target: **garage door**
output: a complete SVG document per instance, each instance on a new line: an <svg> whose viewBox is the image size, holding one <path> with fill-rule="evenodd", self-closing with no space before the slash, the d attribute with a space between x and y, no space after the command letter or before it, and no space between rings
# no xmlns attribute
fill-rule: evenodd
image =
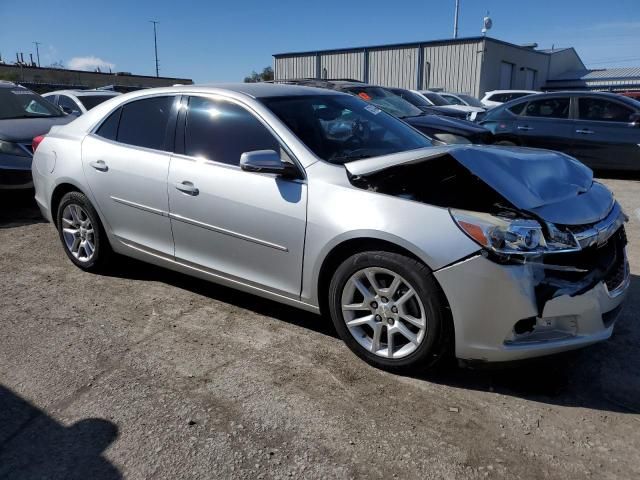
<svg viewBox="0 0 640 480"><path fill-rule="evenodd" d="M499 89L503 90L506 89L511 89L512 87L513 70L514 66L512 63L505 62L501 62L500 71L500 85Z"/></svg>

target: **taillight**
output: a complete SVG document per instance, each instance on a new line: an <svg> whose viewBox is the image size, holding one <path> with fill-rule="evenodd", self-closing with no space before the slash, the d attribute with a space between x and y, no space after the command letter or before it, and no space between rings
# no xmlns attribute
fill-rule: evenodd
<svg viewBox="0 0 640 480"><path fill-rule="evenodd" d="M32 150L35 154L35 152L41 142L44 140L45 136L44 135L40 135L33 138L32 143Z"/></svg>

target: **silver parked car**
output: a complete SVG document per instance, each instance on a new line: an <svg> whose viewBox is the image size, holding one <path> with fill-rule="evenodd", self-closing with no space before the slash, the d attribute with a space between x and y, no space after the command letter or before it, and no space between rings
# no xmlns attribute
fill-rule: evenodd
<svg viewBox="0 0 640 480"><path fill-rule="evenodd" d="M447 351L466 361L504 361L550 354L608 339L630 281L625 252L624 215L608 189L593 180L591 170L566 155L541 150L467 145L432 146L430 139L403 122L354 96L328 90L286 85L242 84L213 87L183 86L139 91L106 101L65 127L55 127L37 147L33 164L36 199L44 215L57 227L64 250L72 262L86 271L105 267L113 251L315 312L329 312L339 335L356 354L378 367L400 370L431 365Z"/></svg>

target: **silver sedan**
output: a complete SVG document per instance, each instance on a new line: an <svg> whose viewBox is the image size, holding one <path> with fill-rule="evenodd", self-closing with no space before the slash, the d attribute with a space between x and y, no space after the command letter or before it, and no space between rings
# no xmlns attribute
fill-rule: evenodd
<svg viewBox="0 0 640 480"><path fill-rule="evenodd" d="M64 251L73 263L86 271L107 268L114 253L129 256L315 312L330 314L339 335L358 356L379 367L398 371L429 366L449 352L468 362L507 361L555 353L608 339L630 282L625 252L624 214L605 186L593 181L592 171L568 156L548 151L472 145L442 145L358 98L333 91L284 85L242 84L211 87L184 86L140 91L110 99L65 127L54 127L36 148L32 169L37 201L44 215L57 227Z"/></svg>

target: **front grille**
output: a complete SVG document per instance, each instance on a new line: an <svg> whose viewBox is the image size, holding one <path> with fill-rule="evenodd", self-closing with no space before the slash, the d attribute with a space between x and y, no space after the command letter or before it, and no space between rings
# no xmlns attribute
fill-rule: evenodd
<svg viewBox="0 0 640 480"><path fill-rule="evenodd" d="M604 279L606 285L609 292L613 291L622 285L626 278L627 268L625 260L623 255L618 255L615 264Z"/></svg>

